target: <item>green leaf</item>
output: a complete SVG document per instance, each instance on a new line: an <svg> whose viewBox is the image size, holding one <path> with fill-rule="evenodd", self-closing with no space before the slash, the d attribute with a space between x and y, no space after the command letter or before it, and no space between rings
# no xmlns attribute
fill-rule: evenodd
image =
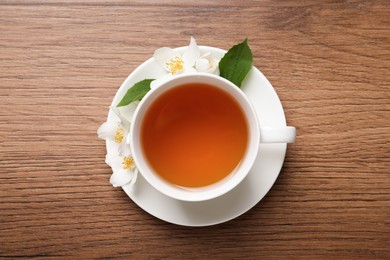
<svg viewBox="0 0 390 260"><path fill-rule="evenodd" d="M253 59L251 51L247 43L247 37L243 42L238 44L234 46L230 49L228 51L221 60L219 64L220 76L230 81L239 87L241 87L241 84L252 67Z"/></svg>
<svg viewBox="0 0 390 260"><path fill-rule="evenodd" d="M151 82L155 79L145 79L136 83L130 88L128 90L122 99L118 104L117 107L120 107L128 105L133 102L136 101L140 100L147 94L150 89L150 86Z"/></svg>

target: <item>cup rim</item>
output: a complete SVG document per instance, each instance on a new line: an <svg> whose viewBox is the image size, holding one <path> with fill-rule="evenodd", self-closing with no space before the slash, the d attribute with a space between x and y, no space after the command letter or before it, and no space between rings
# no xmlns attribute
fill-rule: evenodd
<svg viewBox="0 0 390 260"><path fill-rule="evenodd" d="M247 176L255 161L259 150L260 140L260 129L257 116L253 106L242 90L231 82L219 76L207 73L189 73L175 76L171 79L165 81L159 86L150 90L143 98L135 111L130 130L130 146L133 157L139 171L148 183L157 190L166 195L172 198L184 201L206 201L221 196L233 189ZM156 173L153 170L148 164L146 159L142 153L142 148L140 135L143 116L146 112L148 107L163 93L178 86L194 82L205 83L223 90L231 96L238 102L246 117L249 130L249 135L248 146L244 157L234 171L221 180L213 184L204 187L194 188L181 187L170 183L166 181Z"/></svg>

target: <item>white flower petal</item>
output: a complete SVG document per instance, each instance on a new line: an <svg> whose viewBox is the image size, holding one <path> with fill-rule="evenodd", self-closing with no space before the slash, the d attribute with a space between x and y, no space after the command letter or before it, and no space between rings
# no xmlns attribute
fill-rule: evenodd
<svg viewBox="0 0 390 260"><path fill-rule="evenodd" d="M220 59L216 58L217 57L212 56L211 61L213 65L214 63L214 69L215 67L214 71L210 72L216 75L219 75L220 73L219 69L219 65Z"/></svg>
<svg viewBox="0 0 390 260"><path fill-rule="evenodd" d="M106 157L105 161L113 170L116 169L122 169L122 163L123 159L122 157L115 154L107 154Z"/></svg>
<svg viewBox="0 0 390 260"><path fill-rule="evenodd" d="M109 109L112 115L113 115L110 119L110 121L117 123L120 123L121 121L120 117L119 112L118 112L116 107L110 106Z"/></svg>
<svg viewBox="0 0 390 260"><path fill-rule="evenodd" d="M173 78L174 77L171 73L167 74L151 82L151 86L150 84L151 89L154 89L160 86L166 82L167 81Z"/></svg>
<svg viewBox="0 0 390 260"><path fill-rule="evenodd" d="M110 122L105 122L97 129L98 138L103 139L109 139L113 140L115 136L118 127L118 123Z"/></svg>
<svg viewBox="0 0 390 260"><path fill-rule="evenodd" d="M132 172L124 170L116 170L118 171L114 171L110 178L110 183L115 187L119 187L124 185L130 182L132 179L134 175L134 172Z"/></svg>
<svg viewBox="0 0 390 260"><path fill-rule="evenodd" d="M199 72L208 72L210 68L210 65L208 60L204 58L203 58L196 60L195 69Z"/></svg>
<svg viewBox="0 0 390 260"><path fill-rule="evenodd" d="M220 75L220 71L218 65L213 73L212 71L212 74L220 76L218 75Z"/></svg>
<svg viewBox="0 0 390 260"><path fill-rule="evenodd" d="M121 109L120 111L119 108L112 106L111 105L110 109L115 115L118 119L121 124L121 126L126 130L124 131L128 131L130 126L130 121L127 119L125 114L121 113Z"/></svg>
<svg viewBox="0 0 390 260"><path fill-rule="evenodd" d="M126 141L122 141L118 146L118 152L119 156L122 156L129 155L131 152L129 144ZM128 136L127 134L126 137Z"/></svg>
<svg viewBox="0 0 390 260"><path fill-rule="evenodd" d="M136 101L126 106L120 107L118 108L120 115L124 118L130 123L131 123L133 119L134 113L139 103L139 101Z"/></svg>
<svg viewBox="0 0 390 260"><path fill-rule="evenodd" d="M185 67L181 74L184 74L195 73L198 71L193 67Z"/></svg>
<svg viewBox="0 0 390 260"><path fill-rule="evenodd" d="M183 55L183 60L186 67L190 67L194 66L196 61L200 56L200 50L198 46L197 45L196 40L192 37L191 36L190 43L190 44Z"/></svg>
<svg viewBox="0 0 390 260"><path fill-rule="evenodd" d="M176 57L181 57L180 53L173 49L166 47L162 47L164 48L160 48L155 51L153 57L158 63L168 71L170 71L169 67L167 65L168 61L169 62Z"/></svg>
<svg viewBox="0 0 390 260"><path fill-rule="evenodd" d="M207 53L203 55L196 61L195 66L195 67L198 72L202 72L213 73L219 75L219 70L218 66L220 59L219 59L215 57L210 53Z"/></svg>

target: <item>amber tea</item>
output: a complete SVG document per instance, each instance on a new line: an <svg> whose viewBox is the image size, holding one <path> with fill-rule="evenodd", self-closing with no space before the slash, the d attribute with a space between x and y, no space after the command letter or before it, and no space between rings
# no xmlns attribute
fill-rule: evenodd
<svg viewBox="0 0 390 260"><path fill-rule="evenodd" d="M163 94L155 100L146 113L141 126L141 142L143 151L149 163L157 174L172 184L187 187L201 187L215 183L232 173L244 156L248 142L248 127L245 115L237 101L224 91L207 84L191 83L175 87Z"/></svg>

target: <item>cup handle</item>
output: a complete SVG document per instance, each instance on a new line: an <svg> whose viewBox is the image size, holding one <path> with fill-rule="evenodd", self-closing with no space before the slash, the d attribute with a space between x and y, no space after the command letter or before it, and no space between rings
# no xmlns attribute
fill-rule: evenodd
<svg viewBox="0 0 390 260"><path fill-rule="evenodd" d="M262 127L260 128L261 136L260 134L261 139L260 142L263 143L291 143L295 142L296 134L296 128L291 126L287 126L285 127Z"/></svg>

